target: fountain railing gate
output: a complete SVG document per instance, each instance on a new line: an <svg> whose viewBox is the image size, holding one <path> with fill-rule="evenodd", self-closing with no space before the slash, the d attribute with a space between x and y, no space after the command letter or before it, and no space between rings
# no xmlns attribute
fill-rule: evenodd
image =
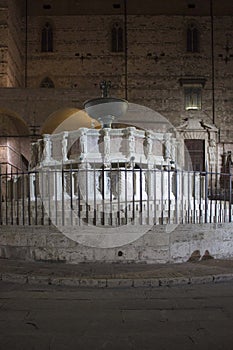
<svg viewBox="0 0 233 350"><path fill-rule="evenodd" d="M10 171L2 166L0 174L0 225L79 225L108 226L112 227L129 224L136 225L206 223L218 223L231 222L233 209L232 178L232 173L222 173L211 171L200 172L189 170L177 169L171 166L151 167L143 169L139 166L124 164L101 166L82 163L76 169L64 165L59 168L53 166L25 172L21 172L11 168Z"/></svg>

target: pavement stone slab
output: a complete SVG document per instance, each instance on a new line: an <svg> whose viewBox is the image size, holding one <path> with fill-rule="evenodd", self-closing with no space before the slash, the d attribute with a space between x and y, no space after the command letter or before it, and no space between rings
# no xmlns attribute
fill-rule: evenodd
<svg viewBox="0 0 233 350"><path fill-rule="evenodd" d="M42 262L35 262L7 259L0 259L0 280L7 282L11 282L24 284L53 285L97 288L152 287L180 285L194 284L215 283L233 281L233 260L217 260L213 259L205 261L191 262L180 264L138 264L112 263L114 264L83 263L79 265Z"/></svg>

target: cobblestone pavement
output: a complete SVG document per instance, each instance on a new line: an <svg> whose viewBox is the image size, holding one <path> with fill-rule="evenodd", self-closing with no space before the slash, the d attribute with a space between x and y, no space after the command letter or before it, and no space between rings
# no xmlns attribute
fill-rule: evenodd
<svg viewBox="0 0 233 350"><path fill-rule="evenodd" d="M72 265L53 262L54 263L42 262L28 262L16 260L0 259L0 280L7 282L15 282L25 284L62 285L84 287L134 287L147 286L155 287L169 285L212 283L233 281L233 260L221 260L209 259L204 261L181 263L183 264L158 264L154 265L146 264L127 264L119 263L115 264L95 263L84 263L76 265Z"/></svg>
<svg viewBox="0 0 233 350"><path fill-rule="evenodd" d="M26 284L17 284L0 281L0 350L120 350L180 350L232 350L233 346L233 282L195 285L182 285L170 287L164 286L157 288L80 288L49 285L41 286Z"/></svg>

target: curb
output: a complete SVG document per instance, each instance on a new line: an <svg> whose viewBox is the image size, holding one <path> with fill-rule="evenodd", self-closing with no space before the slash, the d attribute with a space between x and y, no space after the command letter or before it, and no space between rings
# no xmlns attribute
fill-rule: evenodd
<svg viewBox="0 0 233 350"><path fill-rule="evenodd" d="M34 275L10 273L2 273L0 276L0 280L4 282L23 284L34 285L40 285L65 286L83 288L149 288L168 287L186 285L191 285L211 283L218 283L229 282L233 281L233 274L222 274L198 276L187 277L185 276L170 278L171 277L155 278L144 278L146 279L138 278L129 278L131 279L123 278L119 279L109 278L96 279L92 278L88 279L89 278L69 277L58 277L39 275Z"/></svg>

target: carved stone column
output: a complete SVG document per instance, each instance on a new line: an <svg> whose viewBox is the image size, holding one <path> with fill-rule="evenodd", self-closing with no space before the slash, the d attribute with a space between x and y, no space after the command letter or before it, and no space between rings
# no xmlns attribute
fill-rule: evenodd
<svg viewBox="0 0 233 350"><path fill-rule="evenodd" d="M31 173L29 174L29 178L30 194L30 199L31 201L35 201L36 196L37 194L35 192L35 182L36 180L35 173Z"/></svg>
<svg viewBox="0 0 233 350"><path fill-rule="evenodd" d="M107 164L109 163L110 159L110 130L112 129L106 128L104 130L103 128L104 134L104 163Z"/></svg>
<svg viewBox="0 0 233 350"><path fill-rule="evenodd" d="M79 129L80 131L79 143L80 147L80 160L84 161L86 159L87 153L87 130L89 129L85 128L81 128Z"/></svg>
<svg viewBox="0 0 233 350"><path fill-rule="evenodd" d="M169 134L165 134L164 137L164 157L166 162L169 162L171 159L171 145L170 136Z"/></svg>
<svg viewBox="0 0 233 350"><path fill-rule="evenodd" d="M134 127L129 127L128 129L127 127L128 139L128 148L127 152L129 157L130 158L135 155L135 137L134 132L135 134L136 128Z"/></svg>
<svg viewBox="0 0 233 350"><path fill-rule="evenodd" d="M48 163L52 160L51 153L52 149L51 151L51 137L50 139L51 135L49 134L44 134L43 137L44 146L44 150L43 152L44 156L43 163Z"/></svg>
<svg viewBox="0 0 233 350"><path fill-rule="evenodd" d="M177 157L176 152L177 154L177 149L176 144L177 146L176 139L173 137L172 136L170 145L171 161L174 163L178 162L177 161Z"/></svg>
<svg viewBox="0 0 233 350"><path fill-rule="evenodd" d="M145 134L146 138L145 143L145 154L148 159L152 156L152 152L153 142L151 133L147 131Z"/></svg>
<svg viewBox="0 0 233 350"><path fill-rule="evenodd" d="M62 161L64 162L68 161L67 155L68 151L67 145L68 147L68 133L66 130L63 134L62 141Z"/></svg>

